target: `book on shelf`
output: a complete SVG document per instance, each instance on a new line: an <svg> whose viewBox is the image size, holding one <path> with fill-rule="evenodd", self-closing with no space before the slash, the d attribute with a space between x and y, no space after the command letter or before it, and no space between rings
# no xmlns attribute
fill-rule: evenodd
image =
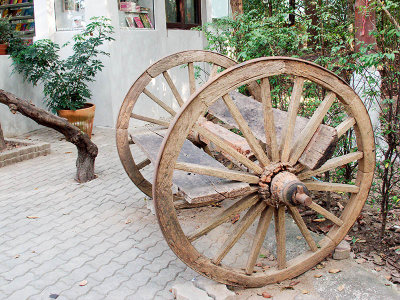
<svg viewBox="0 0 400 300"><path fill-rule="evenodd" d="M142 14L141 13L140 18L145 28L153 28L150 20L147 14Z"/></svg>
<svg viewBox="0 0 400 300"><path fill-rule="evenodd" d="M133 18L135 22L137 27L140 28L144 28L144 26L142 22L141 21L140 17L133 17Z"/></svg>
<svg viewBox="0 0 400 300"><path fill-rule="evenodd" d="M128 27L134 27L134 22L133 17L129 16L126 16L125 18L128 25Z"/></svg>

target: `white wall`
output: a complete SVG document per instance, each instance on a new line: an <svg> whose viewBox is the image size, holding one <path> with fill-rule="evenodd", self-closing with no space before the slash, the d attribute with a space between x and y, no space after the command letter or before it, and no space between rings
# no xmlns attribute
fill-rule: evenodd
<svg viewBox="0 0 400 300"><path fill-rule="evenodd" d="M197 31L166 29L165 0L155 0L155 30L130 30L119 27L118 9L117 0L86 0L86 23L93 16L106 16L112 19L112 24L115 28L115 41L108 43L103 48L112 55L103 59L105 67L102 72L97 75L95 83L89 83L93 96L91 102L96 103L96 110L95 125L114 127L120 106L131 85L150 64L170 54L180 51L192 49L203 49L206 42L201 33ZM36 37L41 38L50 38L61 45L70 40L75 31L55 31L54 0L35 0ZM19 75L14 75L10 78L11 70L9 56L0 56L0 87L24 99L30 99L39 106L43 107L42 100L43 96L40 87L33 88L27 83L23 83ZM0 107L0 120L6 136L12 136L38 128L33 122L20 116L13 116L4 107ZM171 100L171 105L174 105L170 92L163 81L157 80L153 83L152 91L157 95ZM172 72L173 78L184 97L188 94L188 79L177 75ZM204 22L211 19L211 0L202 0L202 17ZM160 110L139 101L137 108L139 112L155 114L163 114ZM62 56L69 55L71 50L66 48L62 52Z"/></svg>

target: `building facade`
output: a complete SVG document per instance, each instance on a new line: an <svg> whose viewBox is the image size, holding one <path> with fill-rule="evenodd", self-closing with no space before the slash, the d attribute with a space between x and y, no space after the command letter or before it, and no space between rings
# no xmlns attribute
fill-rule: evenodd
<svg viewBox="0 0 400 300"><path fill-rule="evenodd" d="M99 126L114 127L120 106L127 92L132 84L148 66L161 58L176 52L193 49L204 49L206 41L201 32L192 30L186 25L195 23L199 24L211 21L213 16L220 17L229 12L228 0L189 0L184 12L179 11L181 0L138 0L134 1L102 0L34 0L34 41L40 39L50 39L61 45L70 40L75 33L94 16L105 16L110 18L115 31L114 35L115 41L104 44L104 50L110 53L110 57L104 57L103 61L105 66L102 72L97 74L95 82L89 84L93 95L91 100L96 106L95 125ZM43 100L42 86L33 87L28 83L23 81L20 75L12 74L11 59L6 54L0 57L0 88L13 93L19 97L33 102L37 106L44 107ZM30 131L40 127L32 121L20 115L12 115L5 106L0 106L0 121L6 136L12 136ZM173 78L182 94L189 90L188 83L177 78ZM166 89L163 83L154 82L155 88L154 93L162 96ZM71 49L67 47L61 51L62 56L67 56L71 53ZM143 28L136 17L148 16L142 22ZM137 109L147 110L144 106ZM145 23L148 19L150 24Z"/></svg>

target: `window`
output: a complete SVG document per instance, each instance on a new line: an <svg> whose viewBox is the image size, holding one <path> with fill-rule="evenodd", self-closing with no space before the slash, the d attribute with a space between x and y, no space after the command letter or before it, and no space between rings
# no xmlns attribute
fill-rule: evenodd
<svg viewBox="0 0 400 300"><path fill-rule="evenodd" d="M78 30L83 28L85 25L84 17L85 17L85 0L56 0L55 3L56 25L58 31Z"/></svg>
<svg viewBox="0 0 400 300"><path fill-rule="evenodd" d="M119 4L119 19L120 27L124 28L133 29L154 29L154 0L118 0Z"/></svg>
<svg viewBox="0 0 400 300"><path fill-rule="evenodd" d="M201 7L200 0L165 0L166 10L167 28L172 28L189 29L201 25Z"/></svg>

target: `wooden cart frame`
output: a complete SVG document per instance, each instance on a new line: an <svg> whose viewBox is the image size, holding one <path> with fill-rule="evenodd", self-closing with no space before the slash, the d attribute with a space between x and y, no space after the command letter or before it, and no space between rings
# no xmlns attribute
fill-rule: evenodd
<svg viewBox="0 0 400 300"><path fill-rule="evenodd" d="M146 194L153 197L159 224L167 243L181 260L199 273L222 283L252 287L260 286L294 277L306 271L330 254L338 243L342 240L357 218L365 202L372 182L375 163L374 142L373 132L369 116L360 98L344 81L333 73L315 64L303 60L284 57L271 57L256 59L240 64L222 55L206 51L185 51L162 59L148 68L131 87L121 108L117 124L117 146L122 163L129 177ZM228 198L234 199L230 206L219 211L206 222L188 231L183 227L176 209L184 207L192 207L193 215L197 213L195 207ZM129 143L129 123L132 118L169 128L163 134L134 136L133 140L149 158L139 163L135 162ZM288 94L289 104L286 112L273 108L270 81L275 76L289 76L293 82L292 91ZM305 82L312 82L327 94L309 120L299 116L299 107L304 98L303 91ZM289 260L286 255L286 213L292 218L298 227L309 249ZM313 200L311 191L329 191L351 194L342 212L328 211ZM276 259L271 268L259 270L256 266L272 217L274 221L276 241ZM331 222L330 229L319 242L315 241L300 213L299 208L313 210ZM249 252L241 267L231 265L224 260L243 235L256 221L257 227L249 244ZM316 176L354 162L358 163L354 184L331 183L317 180ZM145 95L146 99L160 106L172 118L163 120L135 113L134 107L140 95ZM150 82L159 76L163 78L180 107L177 111L150 91ZM185 102L170 74L170 69L185 65L191 96ZM341 106L348 117L336 127L321 124L334 102ZM351 129L354 134L353 152L331 158L338 140ZM214 191L196 198L189 188L196 189L192 174L196 174L201 188L200 177L215 178ZM231 226L228 232L224 230L223 243L214 249L211 240L207 251L199 250L199 245L207 244L207 238L212 231L227 224ZM196 86L195 67L196 62L208 63L210 67L209 78L200 88ZM215 156L211 149L218 149L231 164L237 166L233 170L214 160ZM152 161L155 169L153 184L146 180L141 171ZM236 89L246 86L258 101L238 93ZM231 217L241 214L239 221L230 225ZM181 192L177 193L173 186L177 186Z"/></svg>

